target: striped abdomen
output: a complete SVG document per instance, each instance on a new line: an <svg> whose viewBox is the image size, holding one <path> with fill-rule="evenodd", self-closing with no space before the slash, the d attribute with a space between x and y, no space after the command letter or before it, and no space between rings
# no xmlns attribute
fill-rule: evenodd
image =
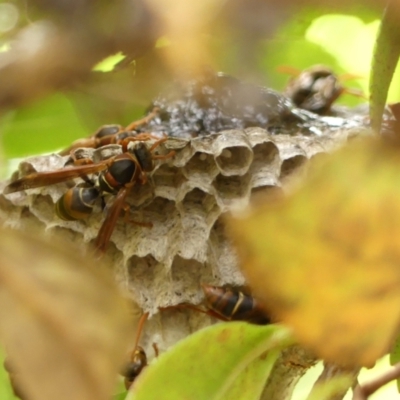
<svg viewBox="0 0 400 400"><path fill-rule="evenodd" d="M67 221L78 220L86 218L92 213L94 205L100 195L98 190L93 187L85 187L75 186L67 191L57 202L55 206L56 214L62 219Z"/></svg>
<svg viewBox="0 0 400 400"><path fill-rule="evenodd" d="M237 288L229 288L206 285L202 285L207 305L212 311L219 315L224 319L228 320L245 321L257 324L265 324L270 323L270 319L253 296L245 294Z"/></svg>

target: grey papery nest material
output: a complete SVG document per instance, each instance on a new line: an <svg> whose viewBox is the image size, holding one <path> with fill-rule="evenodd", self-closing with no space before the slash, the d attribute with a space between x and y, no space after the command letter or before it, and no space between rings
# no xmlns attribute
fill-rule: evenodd
<svg viewBox="0 0 400 400"><path fill-rule="evenodd" d="M226 235L221 217L228 211L247 206L254 191L288 191L309 160L319 154L333 151L344 144L349 137L357 135L366 128L328 131L321 136L272 135L262 128L249 128L244 130L231 130L192 139L170 138L160 146L159 152L166 153L175 149L176 155L170 159L158 161L146 184L135 186L127 199L132 209L129 217L137 221L152 222L152 228L129 223L120 218L114 230L106 256L113 265L117 281L128 295L153 317L147 322L142 342L147 343L148 355L152 357L151 343L156 342L161 351L188 334L210 323L210 317L200 313L183 309L159 311L159 307L166 307L184 303L199 304L203 298L200 283L220 285L244 285L244 278L240 271L235 251ZM84 245L95 239L104 218L100 205L90 217L82 221L65 222L59 219L54 212L54 204L72 183L68 182L2 196L0 213L5 225L21 230L39 226L49 235L56 236ZM63 168L68 157L50 155L30 158L20 164L20 175L35 171L48 171ZM122 152L120 145L110 145L102 148L78 150L97 161Z"/></svg>

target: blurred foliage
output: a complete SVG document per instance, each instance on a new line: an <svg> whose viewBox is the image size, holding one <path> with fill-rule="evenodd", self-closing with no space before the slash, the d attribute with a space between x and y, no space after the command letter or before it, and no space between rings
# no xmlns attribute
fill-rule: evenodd
<svg viewBox="0 0 400 400"><path fill-rule="evenodd" d="M5 352L1 351L0 360L0 398L3 400L17 400L18 398L14 395L13 391L7 371L3 367L3 363L5 358L4 353Z"/></svg>
<svg viewBox="0 0 400 400"><path fill-rule="evenodd" d="M262 299L270 313L292 327L297 338L315 352L317 356L340 365L357 365L372 366L378 358L387 353L398 330L400 297L399 242L400 211L398 207L398 147L372 140L355 142L327 158L311 163L308 179L295 195L282 201L260 197L247 218L229 221L229 226L241 257L245 275L257 298ZM314 290L307 290L311 285Z"/></svg>
<svg viewBox="0 0 400 400"><path fill-rule="evenodd" d="M393 365L394 365L400 362L400 335L396 340L392 348L390 355L390 364ZM400 391L400 379L397 379L397 386L399 393Z"/></svg>
<svg viewBox="0 0 400 400"><path fill-rule="evenodd" d="M9 113L1 126L2 134L2 146L3 150L8 157L20 157L53 151L61 147L67 147L72 141L78 137L84 137L88 135L77 113L73 103L67 96L62 93L56 93L32 104L18 109Z"/></svg>
<svg viewBox="0 0 400 400"><path fill-rule="evenodd" d="M383 111L387 101L391 101L390 94L390 86L398 92L399 83L398 74L395 73L400 55L400 33L398 27L398 21L400 13L399 3L393 0L389 2L385 10L375 44L374 56L372 61L370 85L371 89L370 110L371 125L374 130L379 132L381 127Z"/></svg>
<svg viewBox="0 0 400 400"><path fill-rule="evenodd" d="M116 54L108 57L101 61L96 65L93 67L93 71L109 72L113 70L118 63L125 59L125 55L120 52Z"/></svg>
<svg viewBox="0 0 400 400"><path fill-rule="evenodd" d="M339 74L348 73L359 75L359 80L346 82L347 86L363 89L367 95L368 76L374 32L380 13L367 7L354 7L349 9L354 15L325 15L325 7L304 8L281 24L272 35L266 27L260 26L247 34L255 38L238 37L243 32L219 20L209 28L207 33L202 33L202 45L207 47L209 54L202 62L209 63L216 69L281 91L290 77L276 71L279 66L288 65L300 70L315 64L326 64ZM93 73L89 80L69 90L64 90L36 102L3 115L1 123L3 150L6 157L11 158L57 150L64 147L73 140L90 134L103 124L116 123L127 124L142 115L154 96L170 82L171 75L165 68L165 60L184 45L176 36L176 31L163 35L163 46L158 46L134 63L128 63L115 71L109 71L113 64L122 58L117 54L95 66L95 71L108 71ZM339 101L344 104L354 105L361 100L345 94ZM217 15L220 6L217 1L213 6ZM223 10L229 9L229 2L225 2ZM20 19L25 15L22 7ZM265 23L269 22L272 16L268 16ZM342 40L337 34L343 34ZM2 41L7 42L7 36Z"/></svg>
<svg viewBox="0 0 400 400"><path fill-rule="evenodd" d="M27 234L2 228L0 232L0 281L0 300L2 312L0 323L0 337L7 354L8 369L11 373L15 387L31 400L62 399L90 400L94 398L108 400L115 381L115 376L123 360L128 344L128 339L135 326L126 301L122 298L111 274L88 254L84 256L71 247L52 238L51 243L32 233ZM9 383L1 389L9 393Z"/></svg>

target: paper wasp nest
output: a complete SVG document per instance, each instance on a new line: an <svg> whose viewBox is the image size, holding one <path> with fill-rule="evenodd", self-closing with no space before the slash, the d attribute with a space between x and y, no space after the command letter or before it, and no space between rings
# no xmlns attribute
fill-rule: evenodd
<svg viewBox="0 0 400 400"><path fill-rule="evenodd" d="M234 125L234 129L223 130L213 134L199 134L196 138L189 135L174 135L159 147L161 154L175 150L175 157L158 161L146 184L136 184L127 199L132 208L129 217L137 222L152 222L153 228L127 222L121 217L114 230L106 256L112 263L118 282L128 295L139 304L142 309L154 315L147 324L142 343L156 343L161 350L210 322L210 317L184 309L172 309L159 312L159 307L166 307L184 303L199 304L203 299L200 283L219 285L241 285L245 283L233 248L225 234L221 216L233 209L247 205L253 192L264 190L286 191L293 179L313 157L321 153L331 152L345 143L348 138L365 130L364 123L353 122L347 127L345 119L329 120L295 109L287 99L273 91L256 89L261 104L267 98L277 99L278 112L270 105L261 113L253 113L248 117L248 107L240 108L240 118L226 118L225 109L232 113L232 106L225 92L236 94L231 88L242 88L242 84L232 80L222 76L225 87L213 76L224 94L219 97L214 88L204 85L200 87L209 105L206 116L203 108L192 102L189 116L181 114L189 108L178 99L173 107L162 98L155 102L156 106L163 108L171 120L180 121L183 117L189 121L184 127L192 131L205 117L209 127L218 129L222 120ZM64 183L0 196L0 216L6 225L18 229L41 228L49 234L84 245L95 239L104 218L100 205L90 217L83 221L67 222L60 220L54 212L54 204L69 186ZM68 157L51 155L27 159L20 166L20 175L35 171L48 171L63 168ZM83 149L95 162L122 151L120 145L110 145L96 149ZM312 132L308 135L293 135L293 128L284 128L294 121L300 120ZM272 129L246 128L246 123L254 124L269 119ZM157 133L157 126L165 127L165 121L156 119L144 128ZM339 130L334 121L345 122ZM150 358L154 353L147 348Z"/></svg>
<svg viewBox="0 0 400 400"><path fill-rule="evenodd" d="M132 207L130 218L140 222L152 222L152 228L129 223L120 218L113 233L107 255L112 260L118 281L140 305L143 309L154 314L158 312L158 308L184 303L199 304L202 300L201 283L244 285L244 280L239 270L235 252L225 234L220 216L234 208L248 205L252 192L260 190L282 190L295 172L300 171L307 161L319 153L330 152L343 144L350 135L357 134L358 130L338 130L319 137L307 136L272 135L260 128L251 128L244 130L231 130L208 136L191 139L171 138L161 146L164 153L175 149L176 155L171 159L157 162L156 168L145 185L135 185L128 200ZM54 204L69 186L64 183L7 195L2 198L0 213L6 224L18 229L41 226L49 235L56 235L80 244L94 240L104 218L100 207L86 221L66 222L59 219L54 212ZM56 155L29 158L19 166L23 174L33 171L47 171L62 168L68 158ZM104 148L96 150L88 149L92 157L103 157ZM114 154L121 151L119 146L113 145L109 150ZM158 338L154 340L162 347L163 339ZM195 320L204 318L200 313ZM185 316L183 323L188 324Z"/></svg>

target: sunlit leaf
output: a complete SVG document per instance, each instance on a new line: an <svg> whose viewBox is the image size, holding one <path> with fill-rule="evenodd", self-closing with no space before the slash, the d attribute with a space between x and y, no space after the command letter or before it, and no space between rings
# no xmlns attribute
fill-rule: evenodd
<svg viewBox="0 0 400 400"><path fill-rule="evenodd" d="M281 326L257 326L241 322L218 324L202 330L190 336L162 355L139 376L126 400L156 399L160 398L200 400L204 399L211 400L234 398L242 398L247 391L250 397L244 397L251 400L258 392L258 396L277 355L277 350L288 346L291 342L291 337L287 329ZM264 352L272 350L272 354L266 356ZM251 380L249 374L251 370L255 375ZM239 392L243 393L241 397L236 397Z"/></svg>
<svg viewBox="0 0 400 400"><path fill-rule="evenodd" d="M379 24L378 20L366 23L360 17L353 15L327 14L314 20L307 31L306 36L307 40L318 45L335 58L342 71L357 75L359 84L366 94L368 91L368 76L369 76L373 45L375 39ZM345 83L345 85L354 86L353 80L351 83ZM340 26L340 31L336 28Z"/></svg>
<svg viewBox="0 0 400 400"><path fill-rule="evenodd" d="M398 336L392 348L390 355L390 364L393 365L394 365L400 362L400 336ZM400 394L400 379L395 380L397 384L397 388Z"/></svg>
<svg viewBox="0 0 400 400"><path fill-rule="evenodd" d="M18 398L13 394L13 390L11 384L9 375L3 366L4 360L4 355L2 351L1 350L0 365L0 398L3 400L15 400Z"/></svg>
<svg viewBox="0 0 400 400"><path fill-rule="evenodd" d="M156 48L160 48L170 46L171 44L170 40L165 36L161 36L157 41L155 45Z"/></svg>
<svg viewBox="0 0 400 400"><path fill-rule="evenodd" d="M225 400L233 399L240 400L258 400L260 397L272 368L280 353L280 350L271 350L257 358L246 367L240 374L229 389L227 391L221 398Z"/></svg>
<svg viewBox="0 0 400 400"><path fill-rule="evenodd" d="M370 114L372 127L377 131L380 131L381 122L389 88L400 54L400 31L399 27L400 15L399 3L395 0L391 0L388 5L383 16L381 24L376 41L370 78Z"/></svg>
<svg viewBox="0 0 400 400"><path fill-rule="evenodd" d="M127 392L124 392L120 393L114 396L112 400L125 400L126 396L127 396Z"/></svg>
<svg viewBox="0 0 400 400"><path fill-rule="evenodd" d="M281 203L263 198L251 208L247 217L228 221L231 232L237 245L245 273L256 296L263 300L273 316L293 327L300 342L310 347L318 356L340 364L370 365L388 350L397 329L400 315L400 270L398 266L400 259L400 167L399 148L386 146L373 140L350 145L327 160L312 164L309 178L302 189Z"/></svg>
<svg viewBox="0 0 400 400"><path fill-rule="evenodd" d="M120 52L116 54L115 54L104 59L94 66L93 69L95 71L107 72L112 71L116 64L121 61L125 58L125 55Z"/></svg>
<svg viewBox="0 0 400 400"><path fill-rule="evenodd" d="M42 153L56 150L67 146L75 139L88 136L92 132L87 132L78 118L71 102L65 95L58 93L9 114L8 118L3 118L1 126L2 133L1 142L2 146L5 155L10 158Z"/></svg>
<svg viewBox="0 0 400 400"><path fill-rule="evenodd" d="M0 321L0 338L7 351L7 357L20 390L28 394L29 400L66 399L78 400L109 399L114 387L116 374L124 358L130 321L128 308L125 301L121 297L111 276L103 271L100 263L89 256L79 256L75 250L54 243L50 244L36 237L23 235L14 231L0 230L0 303L2 314Z"/></svg>

